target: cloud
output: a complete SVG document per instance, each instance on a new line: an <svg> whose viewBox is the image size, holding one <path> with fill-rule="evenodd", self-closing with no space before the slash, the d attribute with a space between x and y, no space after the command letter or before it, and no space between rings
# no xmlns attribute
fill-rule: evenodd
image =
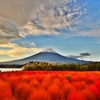
<svg viewBox="0 0 100 100"><path fill-rule="evenodd" d="M14 3L13 0L1 0L0 3L0 44L2 43L6 43L12 40L13 39L20 38L18 37L24 36L21 32L23 33L21 30L23 30L22 27L25 25L29 25L27 28L28 29L23 29L26 30L30 30L29 32L30 32L31 35L31 31L30 29L32 29L29 24L30 20L32 19L35 14L37 14L37 10L40 9L46 5L50 3L54 6L59 4L64 1L66 1L64 0L37 0L14 0ZM34 28L34 27L36 28L37 27L37 30L33 31L35 30L33 29L32 32L33 33L37 35L39 34L42 35L42 31L44 35L46 33L48 34L52 33L52 35L55 30L50 31L50 29L46 30L47 31L40 30L37 26L40 26L38 24L36 25L34 22L33 28ZM25 31L24 32L25 35L26 34ZM65 0L67 1L69 1L69 0Z"/></svg>
<svg viewBox="0 0 100 100"><path fill-rule="evenodd" d="M94 26L90 25L92 26L87 26L88 30L77 30L76 32L76 36L84 36L93 37L97 38L100 37L100 25L97 26L97 24L92 25ZM92 24L92 23L91 22L91 24Z"/></svg>
<svg viewBox="0 0 100 100"><path fill-rule="evenodd" d="M15 34L24 37L27 35L58 35L61 33L58 30L65 28L70 29L73 24L75 24L79 23L79 19L83 14L84 11L82 10L83 8L82 4L81 4L76 0L15 0L14 2L11 0L4 0L0 1L0 17L4 18L11 23L10 25L12 24L17 27L16 28L20 33ZM8 39L7 37L6 40L5 37L4 38L7 42L10 40L15 38ZM6 22L2 24L5 25L6 23ZM9 27L6 26L7 30ZM7 31L3 31L7 34L9 34L5 32ZM20 26L24 26L23 28Z"/></svg>
<svg viewBox="0 0 100 100"><path fill-rule="evenodd" d="M20 46L17 44L13 43L9 43L7 44L2 44L1 43L0 48L2 48L0 51L0 55L9 55L11 57L19 57L28 55L28 53L34 53L39 52L43 49L40 48L32 47L29 48ZM32 45L30 44L35 45L33 42L28 45ZM6 48L6 49L5 50L5 48ZM3 51L3 49L4 49L4 50Z"/></svg>
<svg viewBox="0 0 100 100"><path fill-rule="evenodd" d="M10 41L19 37L24 37L28 35L32 35L36 36L41 35L60 35L62 30L64 29L69 30L69 34L66 33L66 35L75 36L94 36L92 37L100 36L99 31L100 31L99 26L100 28L100 21L98 28L95 28L97 23L96 22L91 25L91 19L92 21L94 17L99 15L100 11L98 11L95 13L90 17L89 9L91 9L92 9L91 4L90 7L91 8L87 7L86 2L87 2L88 5L90 3L88 2L84 0L84 3L83 1L75 0L15 0L13 3L13 0L1 0L0 3L0 43L6 43ZM88 13L85 18L86 19L82 19L85 14ZM89 26L90 30L85 30L84 28L88 28ZM88 19L88 22L90 26L86 25ZM81 30L82 27L84 30ZM81 26L81 22L83 23ZM77 26L78 24L78 28ZM97 21L98 23L98 20Z"/></svg>
<svg viewBox="0 0 100 100"><path fill-rule="evenodd" d="M66 57L73 58L80 58L79 54L78 56L76 55L70 55Z"/></svg>
<svg viewBox="0 0 100 100"><path fill-rule="evenodd" d="M4 18L0 18L0 44L7 43L13 39L20 38L19 33L19 31L16 25L10 21Z"/></svg>
<svg viewBox="0 0 100 100"><path fill-rule="evenodd" d="M92 17L90 17L89 10L86 6L89 6L85 4L88 1L70 0L15 0L13 3L13 0L1 0L0 3L0 44L5 43L7 43L14 39L22 38L27 36L28 35L32 35L36 36L41 35L53 35L57 36L60 35L64 35L63 31L61 30L66 30L65 35L68 36L85 36L100 37L100 33L99 35L100 29L99 30L100 25L100 22L96 23L96 22L91 25L92 22L90 21L93 20L94 16L97 16L100 12L95 13ZM91 28L88 30L86 30L86 28ZM90 7L91 9L93 8L91 7ZM88 23L87 22L88 19ZM90 24L88 24L89 22ZM68 30L68 34L67 32Z"/></svg>
<svg viewBox="0 0 100 100"><path fill-rule="evenodd" d="M81 53L78 55L70 55L67 57L72 58L78 58L83 59L84 57L84 59L92 54L89 53L87 52L85 53Z"/></svg>
<svg viewBox="0 0 100 100"><path fill-rule="evenodd" d="M62 3L55 5L54 6L51 4L40 7L36 13L36 14L31 16L31 20L28 22L20 33L22 36L26 35L30 35L30 34L35 36L40 35L58 35L61 33L58 31L64 29L71 30L72 26L73 26L80 23L81 20L80 19L85 12L85 8L83 9L82 3L81 5L78 1L74 0L76 1L70 0L68 0L64 2L62 0Z"/></svg>
<svg viewBox="0 0 100 100"><path fill-rule="evenodd" d="M28 21L30 18L31 14L34 14L35 12L40 6L45 5L51 2L54 6L56 4L58 3L58 4L63 1L65 0L60 1L62 0L13 0L15 1L11 0L0 0L0 16L7 19L13 21L11 22L15 22L20 25L25 25Z"/></svg>
<svg viewBox="0 0 100 100"><path fill-rule="evenodd" d="M82 58L85 57L92 55L91 54L87 52L85 53L80 53L80 55Z"/></svg>
<svg viewBox="0 0 100 100"><path fill-rule="evenodd" d="M12 22L16 22L17 24L22 25L26 24L29 19L30 16L33 9L35 9L37 7L37 3L40 3L38 2L39 0L34 1L36 0L15 0L13 3L13 0L2 0L4 1L0 1L0 16L7 19L11 20ZM42 1L44 0L40 0Z"/></svg>

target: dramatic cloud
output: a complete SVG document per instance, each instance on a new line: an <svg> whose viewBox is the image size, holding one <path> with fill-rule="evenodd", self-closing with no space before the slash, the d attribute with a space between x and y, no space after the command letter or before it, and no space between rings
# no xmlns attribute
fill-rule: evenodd
<svg viewBox="0 0 100 100"><path fill-rule="evenodd" d="M61 33L58 31L64 28L71 29L71 28L74 24L78 24L80 21L81 16L84 15L85 11L84 6L81 2L78 2L78 0L15 0L13 3L13 0L3 0L1 1L0 2L0 19L3 19L2 23L1 23L0 23L2 27L0 27L0 31L1 29L3 33L0 33L0 38L2 38L2 43L5 42L5 43L20 36L23 37L24 37L27 35L57 35ZM5 30L4 32L3 27L5 28ZM5 34L7 35L2 35ZM7 24L9 25L6 25ZM1 20L0 21L1 22Z"/></svg>
<svg viewBox="0 0 100 100"><path fill-rule="evenodd" d="M60 1L62 0L13 0L15 1L11 0L0 0L0 16L7 19L12 20L10 21L15 22L19 24L20 25L24 25L29 20L31 15L34 14L37 9L43 5L45 5L51 2L53 5L57 4L58 2L58 4L63 1L65 0Z"/></svg>
<svg viewBox="0 0 100 100"><path fill-rule="evenodd" d="M92 54L89 53L87 52L85 53L81 53L78 55L71 55L67 57L72 58L79 58L83 59L84 57L84 59Z"/></svg>
<svg viewBox="0 0 100 100"><path fill-rule="evenodd" d="M32 10L36 8L34 7L37 7L37 2L39 5L40 1L39 3L40 0L36 0L37 1L33 0L15 0L13 3L13 0L0 0L0 16L8 19L12 21L13 22L15 22L19 24L20 25L25 25L23 24L27 23L28 19L29 20ZM41 0L42 1L44 0Z"/></svg>
<svg viewBox="0 0 100 100"><path fill-rule="evenodd" d="M20 38L19 33L19 31L16 25L10 21L6 19L2 18L0 18L0 44L3 44L8 42L13 39L18 38Z"/></svg>
<svg viewBox="0 0 100 100"><path fill-rule="evenodd" d="M37 35L56 35L60 34L59 30L65 29L70 30L72 30L72 27L75 25L79 24L81 20L80 20L82 16L86 13L84 5L80 3L76 0L75 1L71 0L67 0L67 1L60 3L62 4L54 5L54 6L51 4L43 6L39 9L38 10L36 14L31 16L31 20L27 23L21 32L22 36L25 35L30 35L28 34Z"/></svg>
<svg viewBox="0 0 100 100"><path fill-rule="evenodd" d="M80 53L80 57L83 58L91 55L91 54L87 52L85 53Z"/></svg>
<svg viewBox="0 0 100 100"><path fill-rule="evenodd" d="M19 55L19 57L28 55L28 53L34 53L39 52L43 49L40 48L32 47L29 48L20 46L17 44L11 43L7 43L9 44L2 44L1 43L0 48L2 48L0 51L0 55L9 55L11 57L18 57ZM33 43L28 44L34 46L36 45Z"/></svg>
<svg viewBox="0 0 100 100"><path fill-rule="evenodd" d="M66 36L91 36L96 37L100 36L99 31L100 33L100 20L97 24L96 21L94 25L94 22L90 27L91 22L92 24L91 20L93 20L94 16L96 16L100 13L98 10L97 15L96 14L96 12L91 18L86 4L87 3L89 4L89 0L88 3L86 0L80 1L82 0L14 0L14 3L13 0L1 0L0 3L0 44L9 42L14 39L21 38L19 37L24 37L28 35L32 35L36 36L41 35L64 35L66 34ZM88 23L90 23L88 26L87 21L88 19ZM65 30L65 32L62 31ZM85 15L85 19L84 17ZM65 34L63 34L64 32ZM92 10L92 7L91 8ZM89 30L86 30L87 29Z"/></svg>

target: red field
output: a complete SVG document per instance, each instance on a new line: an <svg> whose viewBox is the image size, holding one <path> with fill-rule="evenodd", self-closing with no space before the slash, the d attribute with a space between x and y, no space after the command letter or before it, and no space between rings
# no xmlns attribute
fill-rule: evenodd
<svg viewBox="0 0 100 100"><path fill-rule="evenodd" d="M8 72L0 73L0 100L100 100L100 72L74 72L68 71L70 72L64 71L49 71L45 72L41 71L21 71L19 72Z"/></svg>

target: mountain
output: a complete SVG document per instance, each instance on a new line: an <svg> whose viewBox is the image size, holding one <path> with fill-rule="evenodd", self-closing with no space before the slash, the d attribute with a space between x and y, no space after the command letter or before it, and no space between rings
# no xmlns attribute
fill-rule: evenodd
<svg viewBox="0 0 100 100"><path fill-rule="evenodd" d="M61 55L55 51L50 48L48 48L44 50L43 51L36 54L32 56L22 59L10 61L1 63L0 64L7 64L11 65L14 64L18 64L18 65L27 63L32 61L45 62L43 61L47 62L45 61L49 62L62 63L78 63L83 64L87 62L85 61L72 58L69 58L65 56Z"/></svg>
<svg viewBox="0 0 100 100"><path fill-rule="evenodd" d="M52 49L50 48L48 48L44 50L41 52L45 52L54 53L58 53L56 52Z"/></svg>

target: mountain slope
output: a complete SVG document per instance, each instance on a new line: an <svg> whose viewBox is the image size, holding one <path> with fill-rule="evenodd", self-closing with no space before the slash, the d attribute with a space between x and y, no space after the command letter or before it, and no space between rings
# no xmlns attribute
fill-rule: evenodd
<svg viewBox="0 0 100 100"><path fill-rule="evenodd" d="M0 64L24 64L28 62L35 61L42 62L46 61L50 62L63 63L78 63L83 64L87 62L85 61L72 58L69 58L61 55L53 50L49 48L47 49L46 49L41 52L29 57L22 59L12 61L1 63Z"/></svg>

